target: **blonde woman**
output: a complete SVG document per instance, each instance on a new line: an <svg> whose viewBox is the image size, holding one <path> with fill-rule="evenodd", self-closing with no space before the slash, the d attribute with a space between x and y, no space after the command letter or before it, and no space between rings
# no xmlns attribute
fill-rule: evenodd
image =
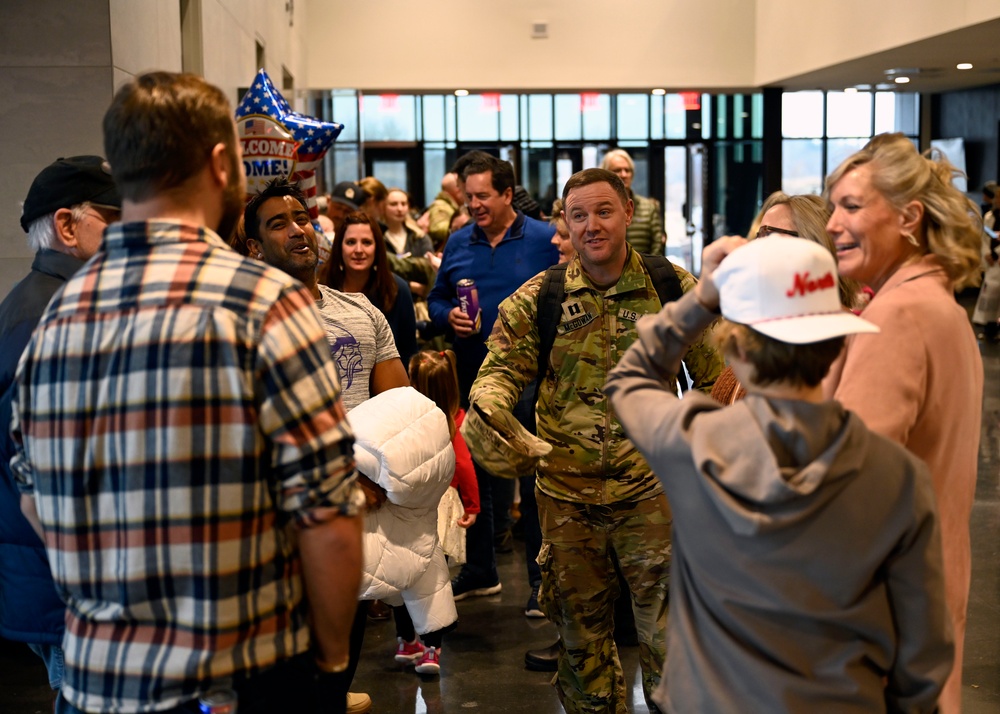
<svg viewBox="0 0 1000 714"><path fill-rule="evenodd" d="M910 140L900 134L877 135L865 148L848 158L826 180L826 194L833 208L827 228L835 244L840 273L869 287L875 294L861 315L881 328L881 333L848 337L846 349L825 383L826 392L860 416L869 428L905 446L929 465L941 523L947 605L955 633L956 663L939 702L943 714L960 712L962 657L971 566L969 521L974 498L983 386L983 366L967 314L954 300L953 289L975 282L979 273L981 221L977 207L951 184L957 171L946 159L934 160L920 155Z"/></svg>

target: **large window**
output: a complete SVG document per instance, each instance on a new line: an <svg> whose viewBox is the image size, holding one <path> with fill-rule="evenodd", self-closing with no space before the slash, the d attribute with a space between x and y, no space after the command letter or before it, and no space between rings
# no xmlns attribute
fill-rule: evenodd
<svg viewBox="0 0 1000 714"><path fill-rule="evenodd" d="M417 97L411 95L383 94L362 97L359 103L364 141L402 141L411 142L417 140L418 126Z"/></svg>
<svg viewBox="0 0 1000 714"><path fill-rule="evenodd" d="M782 189L789 194L822 193L825 176L835 169L842 161L861 148L876 134L886 132L902 132L916 141L919 128L919 100L916 94L881 91L873 92L837 92L804 91L785 93L782 97Z"/></svg>
<svg viewBox="0 0 1000 714"><path fill-rule="evenodd" d="M456 96L452 94L369 94L348 89L313 93L312 100L325 120L342 122L346 127L325 160L322 180L327 190L336 181L357 179L373 168L365 152L408 151L416 146L424 160L418 170L420 186L413 203L429 204L439 189L441 169L466 150L481 149L512 156L521 182L542 205L548 206L574 171L598 165L605 151L616 146L629 150L637 164L633 190L666 201L661 148L717 139L761 141L763 121L761 94L716 96L697 93L601 93L597 92L520 94L485 93Z"/></svg>
<svg viewBox="0 0 1000 714"><path fill-rule="evenodd" d="M323 110L325 119L343 122L346 128L327 156L322 179L328 188L332 181L355 179L379 167L397 166L400 182L404 162L415 205L428 204L438 192L441 175L459 155L474 148L511 158L520 182L546 211L574 171L598 165L606 150L617 146L630 152L636 164L632 190L662 202L670 256L685 251L694 265L697 244L727 233L742 233L748 228L764 197L764 102L762 94L601 92L438 94L370 94L348 90L314 94L314 104ZM851 92L801 91L781 95L782 187L788 193L822 193L825 176L878 132L899 131L915 140L919 131L919 100L916 94L885 91Z"/></svg>

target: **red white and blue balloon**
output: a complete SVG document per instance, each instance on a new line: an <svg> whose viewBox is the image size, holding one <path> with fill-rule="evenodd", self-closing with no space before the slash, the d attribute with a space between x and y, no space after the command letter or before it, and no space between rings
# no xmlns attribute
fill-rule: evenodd
<svg viewBox="0 0 1000 714"><path fill-rule="evenodd" d="M316 204L316 169L329 148L343 130L343 124L324 121L295 112L274 85L264 69L260 69L235 112L238 135L242 146L244 167L247 179L248 198L260 192L268 182L277 177L285 177L297 183L307 198L311 215L315 220L318 215Z"/></svg>

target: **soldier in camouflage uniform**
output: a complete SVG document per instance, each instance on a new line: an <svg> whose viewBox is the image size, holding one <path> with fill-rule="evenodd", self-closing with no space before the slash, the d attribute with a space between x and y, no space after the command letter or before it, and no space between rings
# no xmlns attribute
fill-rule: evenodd
<svg viewBox="0 0 1000 714"><path fill-rule="evenodd" d="M613 638L613 606L618 587L612 558L616 557L630 589L639 640L644 693L652 711L657 711L650 698L659 682L664 660L671 515L659 482L625 434L602 390L610 370L637 337L636 320L643 315L657 313L662 305L637 252L625 242L625 230L632 216L632 204L619 177L599 168L576 173L563 191L566 220L577 255L567 267L561 320L536 400L537 434L554 448L539 464L536 489L544 543L539 558L543 579L540 601L547 617L557 625L564 645L554 683L567 712L626 712L628 694ZM489 351L469 398L486 413L514 407L524 386L536 377L539 346L537 303L543 276L532 278L500 305L499 316L488 342ZM708 391L724 366L722 359L703 336L689 351L684 360L697 388ZM694 289L696 278L677 267L683 290Z"/></svg>

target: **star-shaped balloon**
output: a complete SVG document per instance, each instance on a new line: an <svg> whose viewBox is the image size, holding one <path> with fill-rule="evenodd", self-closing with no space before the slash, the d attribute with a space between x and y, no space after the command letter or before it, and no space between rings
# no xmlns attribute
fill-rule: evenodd
<svg viewBox="0 0 1000 714"><path fill-rule="evenodd" d="M269 181L282 176L294 181L306 196L310 214L314 221L319 217L316 202L316 169L329 148L343 130L343 124L322 121L294 111L284 97L275 87L264 69L260 69L251 87L244 96L235 113L238 135L242 145L244 166L247 179L248 198L260 192ZM320 260L325 262L329 255L329 239L323 238L320 248Z"/></svg>
<svg viewBox="0 0 1000 714"><path fill-rule="evenodd" d="M344 128L342 124L324 121L295 112L273 84L265 70L260 69L253 83L236 110L237 129L242 144L249 194L257 194L273 177L284 176L300 182L300 188L306 189L302 182L307 172L313 172L313 197L315 193L315 170L330 146Z"/></svg>

